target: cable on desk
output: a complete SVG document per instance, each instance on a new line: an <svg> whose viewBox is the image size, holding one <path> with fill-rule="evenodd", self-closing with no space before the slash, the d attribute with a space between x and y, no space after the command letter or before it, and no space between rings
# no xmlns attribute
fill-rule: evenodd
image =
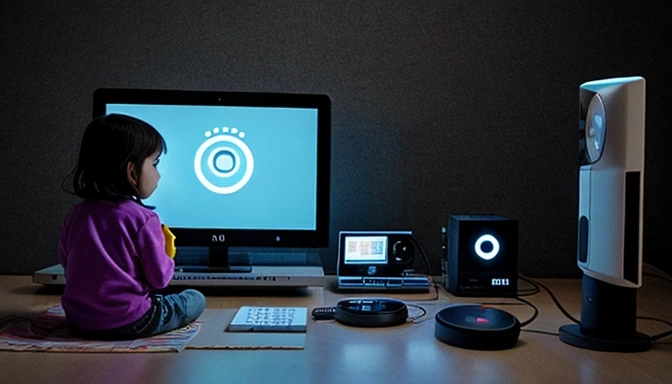
<svg viewBox="0 0 672 384"><path fill-rule="evenodd" d="M646 267L652 268L660 272L662 274L655 274L648 272L642 274L644 275L662 279L663 280L670 282L672 282L672 276L671 276L667 273L661 269L652 265L648 263L643 263L643 266L648 266Z"/></svg>
<svg viewBox="0 0 672 384"><path fill-rule="evenodd" d="M545 331L541 330L529 329L521 329L521 331L525 332L536 333L554 336L559 336L559 333L555 332Z"/></svg>
<svg viewBox="0 0 672 384"><path fill-rule="evenodd" d="M534 295L540 292L540 291L532 289L520 289L522 290L518 290L517 295L519 297L533 296Z"/></svg>
<svg viewBox="0 0 672 384"><path fill-rule="evenodd" d="M670 331L663 332L663 333L651 336L650 337L651 341L655 341L672 335L672 330L668 330Z"/></svg>
<svg viewBox="0 0 672 384"><path fill-rule="evenodd" d="M519 297L516 297L517 300L522 302L526 304L534 309L534 313L531 318L525 321L520 324L521 328L526 326L533 322L537 317L539 312L538 308L535 305L528 301Z"/></svg>
<svg viewBox="0 0 672 384"><path fill-rule="evenodd" d="M424 249L420 243L414 236L410 236L411 242L418 247L425 263L427 270L427 274L435 290L435 297L430 299L424 299L428 301L431 300L438 300L439 296L439 291L438 284L433 281L433 277L432 273L431 266L428 256Z"/></svg>
<svg viewBox="0 0 672 384"><path fill-rule="evenodd" d="M427 314L427 310L422 307L422 306L411 304L406 303L407 306L410 307L416 308L421 311L421 314L417 316L413 317L409 317L409 322L416 323L416 319L417 320L423 317Z"/></svg>
<svg viewBox="0 0 672 384"><path fill-rule="evenodd" d="M540 282L526 277L519 273L519 278L528 282L532 284L536 284L542 288L547 292L558 308L565 316L576 324L580 324L580 321L575 318L567 311L563 307L555 296L550 289Z"/></svg>
<svg viewBox="0 0 672 384"><path fill-rule="evenodd" d="M637 316L637 319L647 320L661 322L668 325L672 327L672 322L665 320L657 318L650 317L644 316Z"/></svg>
<svg viewBox="0 0 672 384"><path fill-rule="evenodd" d="M417 301L429 301L438 300L439 298L439 290L438 283L432 281L432 285L433 285L435 291L435 295L434 297L429 299L419 300ZM431 280L431 275L430 278Z"/></svg>
<svg viewBox="0 0 672 384"><path fill-rule="evenodd" d="M644 276L656 278L660 279L664 281L672 283L672 279L667 274L661 275L650 273L643 273ZM672 322L662 319L650 317L642 316L637 316L637 319L656 321L664 323L672 327ZM655 341L672 335L672 330L670 330L665 332L658 334L650 336L651 341ZM654 268L664 273L664 272L657 268L649 264L644 264L650 267Z"/></svg>
<svg viewBox="0 0 672 384"><path fill-rule="evenodd" d="M525 305L530 307L534 310L534 314L527 320L521 323L521 327L528 325L535 320L538 315L539 311L537 307L533 304L527 300L516 297L515 299L522 303L514 302L481 302L480 304L484 306L495 306L518 305Z"/></svg>
<svg viewBox="0 0 672 384"><path fill-rule="evenodd" d="M534 321L537 317L539 313L538 309L535 305L528 301L519 297L514 298L522 303L521 304L514 302L484 302L480 304L483 305L501 306L508 305L526 305L532 308L534 311L533 315L529 319L524 321L520 323L521 328L528 325Z"/></svg>
<svg viewBox="0 0 672 384"><path fill-rule="evenodd" d="M431 278L432 274L431 267L427 254L421 244L417 240L414 236L410 236L410 240L419 248L427 269L427 273Z"/></svg>
<svg viewBox="0 0 672 384"><path fill-rule="evenodd" d="M520 289L518 290L517 295L518 297L523 296L531 296L536 294L540 292L540 289L538 285L531 281L526 281L527 283L532 285L532 288Z"/></svg>
<svg viewBox="0 0 672 384"><path fill-rule="evenodd" d="M550 289L540 282L526 277L522 275L518 277L534 285L537 284L545 290L550 296L556 305L564 315L575 323L580 324L580 321L575 318L564 309ZM656 335L650 336L651 341L658 340L672 335L672 330L670 330ZM669 322L665 320L656 318L641 316L637 316L638 319L657 321L662 322L671 326L672 326L672 322ZM653 274L645 274L645 275L663 279L663 280L670 281L666 277ZM522 301L523 299L517 298Z"/></svg>
<svg viewBox="0 0 672 384"><path fill-rule="evenodd" d="M659 322L663 323L672 327L672 322L662 319L645 316L637 316L637 319L653 321ZM671 330L655 335L649 337L653 341L661 339L666 337L672 335L672 330Z"/></svg>
<svg viewBox="0 0 672 384"><path fill-rule="evenodd" d="M659 275L651 273L645 272L647 273L643 273L644 276L657 278L667 282L672 283L672 279L671 279L666 276Z"/></svg>

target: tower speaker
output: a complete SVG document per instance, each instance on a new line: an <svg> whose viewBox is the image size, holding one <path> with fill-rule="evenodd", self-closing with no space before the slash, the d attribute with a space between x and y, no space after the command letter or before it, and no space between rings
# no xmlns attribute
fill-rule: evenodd
<svg viewBox="0 0 672 384"><path fill-rule="evenodd" d="M579 147L579 197L577 262L583 273L581 323L560 327L560 340L576 347L604 351L634 352L651 349L650 337L636 332L636 293L641 284L642 253L645 114L645 80L640 76L589 81L580 86Z"/></svg>
<svg viewBox="0 0 672 384"><path fill-rule="evenodd" d="M450 293L459 296L513 297L517 296L518 221L499 215L450 215L447 227L442 229L444 256L442 262L442 284Z"/></svg>

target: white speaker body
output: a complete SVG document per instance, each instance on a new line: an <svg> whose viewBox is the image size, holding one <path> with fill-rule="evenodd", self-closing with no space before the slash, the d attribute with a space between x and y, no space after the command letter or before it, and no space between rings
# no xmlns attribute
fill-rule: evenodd
<svg viewBox="0 0 672 384"><path fill-rule="evenodd" d="M579 152L580 158L579 181L579 219L578 264L585 274L595 279L621 287L636 288L641 286L643 215L645 122L645 79L635 76L586 82L580 86L580 111Z"/></svg>
<svg viewBox="0 0 672 384"><path fill-rule="evenodd" d="M580 86L579 151L579 189L578 266L583 269L581 323L565 325L559 328L560 340L570 345L586 349L619 352L639 352L649 350L652 346L650 337L636 331L636 293L641 284L643 215L645 88L645 80L640 77L624 77L587 82Z"/></svg>

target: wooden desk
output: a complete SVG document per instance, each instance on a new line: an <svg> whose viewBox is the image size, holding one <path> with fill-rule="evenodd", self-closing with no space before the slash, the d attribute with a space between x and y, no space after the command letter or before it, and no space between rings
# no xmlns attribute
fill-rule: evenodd
<svg viewBox="0 0 672 384"><path fill-rule="evenodd" d="M0 382L11 383L215 383L445 383L449 382L472 383L669 383L672 378L672 339L659 340L650 351L632 354L599 352L579 349L565 344L556 336L522 331L518 345L511 350L488 352L458 349L439 342L434 336L434 319L430 315L424 322L383 329L363 329L344 326L334 322L309 322L305 350L186 350L179 353L84 354L80 353L0 352ZM59 302L59 294L47 294L27 276L0 276L0 315L37 313ZM332 305L345 296L332 292L333 282L330 278L327 288L311 288L301 297L265 296L207 296L208 308L236 308L242 305L306 306L310 309L316 306ZM638 292L638 315L672 320L672 284L660 279L645 277L645 284ZM555 306L547 294L543 292L525 298L539 307L539 317L526 328L554 332L569 322ZM569 312L578 318L580 310L580 280L541 279L555 294ZM420 303L432 313L451 302L468 302L441 291L440 302L430 301ZM640 319L637 330L650 335L664 332L670 328L664 324ZM525 305L509 305L504 307L524 322L534 311ZM428 295L396 295L401 299L411 301Z"/></svg>

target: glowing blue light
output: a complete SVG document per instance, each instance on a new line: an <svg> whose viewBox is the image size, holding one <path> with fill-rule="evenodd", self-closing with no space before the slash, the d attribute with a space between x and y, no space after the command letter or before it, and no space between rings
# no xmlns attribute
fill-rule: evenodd
<svg viewBox="0 0 672 384"><path fill-rule="evenodd" d="M597 128L602 128L603 120L602 116L598 114L597 114L595 115L594 116L594 123L599 127Z"/></svg>
<svg viewBox="0 0 672 384"><path fill-rule="evenodd" d="M474 248L477 255L485 260L489 260L493 258L499 253L500 247L498 240L492 235L487 234L480 237L476 242ZM490 242L492 245L492 249L488 252L483 252L482 246L484 242Z"/></svg>
<svg viewBox="0 0 672 384"><path fill-rule="evenodd" d="M246 136L236 128L223 127L220 134L220 128L216 127L210 132L206 132L204 136L208 137L200 146L197 150L194 159L194 170L198 179L204 187L213 192L219 194L231 194L236 192L242 188L250 179L252 175L254 167L254 158L248 146L240 139ZM236 174L241 166L241 159L237 152L241 152L245 160L245 168L242 177L232 185L226 185L222 186L214 184L205 174L202 163L203 158L210 149L206 168L218 179L225 179Z"/></svg>

